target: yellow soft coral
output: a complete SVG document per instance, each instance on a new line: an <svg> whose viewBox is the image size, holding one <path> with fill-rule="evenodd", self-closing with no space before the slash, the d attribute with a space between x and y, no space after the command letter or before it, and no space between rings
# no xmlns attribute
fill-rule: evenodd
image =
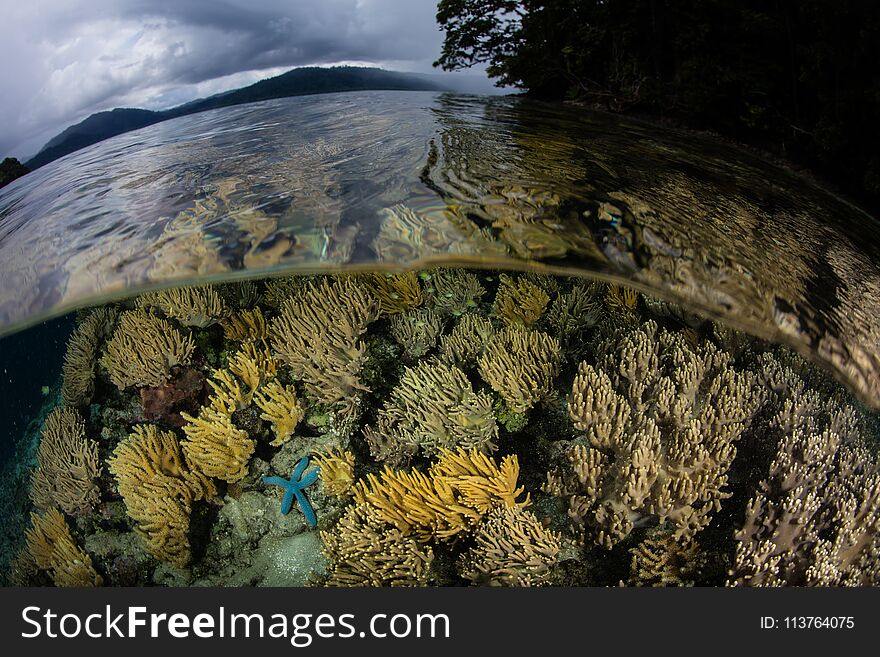
<svg viewBox="0 0 880 657"><path fill-rule="evenodd" d="M25 532L28 551L39 568L50 572L56 587L88 587L101 586L103 581L100 575L95 571L90 556L75 543L64 517L58 510L53 508L42 514L31 514L32 527Z"/></svg>
<svg viewBox="0 0 880 657"><path fill-rule="evenodd" d="M207 476L214 477L232 483L242 480L247 472L247 464L255 448L255 443L249 436L247 432L237 428L233 423L229 414L218 410L214 406L203 407L198 417L193 417L185 413L180 413L186 422L183 428L186 438L181 444L188 462Z"/></svg>
<svg viewBox="0 0 880 657"><path fill-rule="evenodd" d="M117 446L110 461L110 469L117 479L119 492L124 500L129 514L137 524L136 530L143 540L149 552L155 556L181 567L187 564L190 558L190 548L188 536L189 519L194 501L213 497L217 493L212 481L188 464L182 456L178 441L173 432L162 432L154 425L139 425L134 427L133 432Z"/></svg>
<svg viewBox="0 0 880 657"><path fill-rule="evenodd" d="M304 416L304 412L299 403L294 389L290 386L284 386L276 381L270 381L257 392L254 400L257 406L263 411L260 418L271 422L275 437L269 444L275 447L284 444L292 435L294 430L299 422Z"/></svg>

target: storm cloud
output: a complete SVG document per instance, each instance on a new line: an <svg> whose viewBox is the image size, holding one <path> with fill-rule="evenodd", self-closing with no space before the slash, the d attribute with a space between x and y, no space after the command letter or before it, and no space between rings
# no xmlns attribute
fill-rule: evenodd
<svg viewBox="0 0 880 657"><path fill-rule="evenodd" d="M436 0L3 0L0 47L2 98L0 106L0 156L28 157L62 129L99 110L123 107L161 109L253 82L297 66L348 63L379 66L396 70L432 72L431 63L439 54L443 36L435 22Z"/></svg>

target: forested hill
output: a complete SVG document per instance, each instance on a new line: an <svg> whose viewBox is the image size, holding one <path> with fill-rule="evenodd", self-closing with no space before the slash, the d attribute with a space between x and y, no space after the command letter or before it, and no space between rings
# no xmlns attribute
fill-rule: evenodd
<svg viewBox="0 0 880 657"><path fill-rule="evenodd" d="M212 109L258 101L292 96L358 90L441 90L440 86L419 76L371 68L349 67L319 68L311 67L296 69L242 88L195 101L164 111L122 108L97 113L66 129L48 142L37 155L24 164L32 170L72 152L116 135L172 118Z"/></svg>

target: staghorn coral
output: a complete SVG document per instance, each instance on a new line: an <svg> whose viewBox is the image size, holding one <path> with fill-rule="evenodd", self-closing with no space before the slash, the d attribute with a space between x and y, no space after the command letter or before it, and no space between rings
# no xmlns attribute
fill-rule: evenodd
<svg viewBox="0 0 880 657"><path fill-rule="evenodd" d="M211 498L217 494L212 481L191 467L181 454L180 446L173 432L159 431L155 425L136 425L130 435L118 444L109 462L110 470L116 477L119 494L123 497L129 516L137 523L136 529L150 553L181 568L189 562L191 553L188 535L189 521L194 502Z"/></svg>
<svg viewBox="0 0 880 657"><path fill-rule="evenodd" d="M447 364L456 365L462 368L474 365L488 343L495 334L495 330L489 320L474 314L465 314L459 318L455 326L448 335L440 335L440 359Z"/></svg>
<svg viewBox="0 0 880 657"><path fill-rule="evenodd" d="M96 482L101 470L96 442L86 437L84 420L74 408L57 407L48 416L42 429L42 436L37 454L37 466L32 474L30 496L37 509L46 510L56 505L63 511L71 515L82 515L88 513L100 498L100 492Z"/></svg>
<svg viewBox="0 0 880 657"><path fill-rule="evenodd" d="M515 280L506 274L500 274L499 279L499 285L493 305L493 313L508 326L531 328L540 318L550 300L549 295L542 288L522 276Z"/></svg>
<svg viewBox="0 0 880 657"><path fill-rule="evenodd" d="M251 309L243 309L234 314L230 315L223 324L224 334L226 339L242 342L261 340L268 338L268 324L259 307Z"/></svg>
<svg viewBox="0 0 880 657"><path fill-rule="evenodd" d="M447 315L459 316L476 307L484 294L485 290L475 275L465 270L449 269L438 269L428 275L428 283L426 287L427 296L433 308L442 314Z"/></svg>
<svg viewBox="0 0 880 657"><path fill-rule="evenodd" d="M116 328L100 361L109 374L111 381L121 390L130 387L159 386L170 378L172 366L189 364L194 347L192 338L184 335L165 320L156 317L144 310L132 310L121 314Z"/></svg>
<svg viewBox="0 0 880 657"><path fill-rule="evenodd" d="M429 309L424 309L405 313L400 313L392 317L389 327L390 333L397 343L401 345L406 356L412 359L417 359L423 356L436 345L437 338L442 329L442 317L434 311Z"/></svg>
<svg viewBox="0 0 880 657"><path fill-rule="evenodd" d="M371 293L379 302L380 314L384 316L394 315L419 306L423 299L418 277L414 272L392 273L377 273L365 274L360 278L366 285Z"/></svg>
<svg viewBox="0 0 880 657"><path fill-rule="evenodd" d="M302 381L307 393L319 402L337 406L344 415L351 416L358 405L358 393L368 388L357 378L364 363L366 346L359 338L370 323L378 318L379 302L349 277L331 281L326 278L319 282L307 285L302 292L283 302L279 316L272 320L270 330L272 346L277 357L292 368L295 376Z"/></svg>
<svg viewBox="0 0 880 657"><path fill-rule="evenodd" d="M89 555L77 545L62 514L54 507L41 514L31 513L31 528L25 531L28 551L39 569L49 571L56 586L61 587L94 587L103 585L103 579L95 570Z"/></svg>
<svg viewBox="0 0 880 657"><path fill-rule="evenodd" d="M789 388L792 392L772 421L772 430L778 437L778 446L767 477L760 482L759 490L748 504L744 526L736 535L737 543L735 561L728 584L735 586L875 586L880 584L880 463L863 442L853 409L825 399L814 391L803 391L800 383L793 379Z"/></svg>
<svg viewBox="0 0 880 657"><path fill-rule="evenodd" d="M419 449L430 456L444 449L459 447L494 451L498 430L492 410L492 399L483 393L475 393L470 382L460 369L437 363L423 362L412 368L407 367L378 416L376 429L365 429L364 434L375 458L395 464L404 462Z"/></svg>
<svg viewBox="0 0 880 657"><path fill-rule="evenodd" d="M711 514L729 494L725 490L727 472L737 451L734 445L748 425L761 400L752 374L734 371L729 356L706 343L697 351L690 349L678 334L659 330L652 321L618 341L610 340L604 345L605 354L598 369L582 361L573 384L568 415L584 436L564 453L562 466L548 476L544 491L568 499L570 517L592 540L608 549L627 536L634 527L655 522L671 525L677 540L686 540L708 524Z"/></svg>
<svg viewBox="0 0 880 657"><path fill-rule="evenodd" d="M333 449L315 455L314 462L319 467L321 481L327 494L337 497L345 495L349 492L354 482L354 472L355 458L353 453L347 450Z"/></svg>
<svg viewBox="0 0 880 657"><path fill-rule="evenodd" d="M331 587L386 586L426 586L430 578L430 570L433 560L433 550L400 530L387 524L376 509L367 504L356 504L349 507L332 531L322 531L323 552L328 561L328 573L323 585Z"/></svg>
<svg viewBox="0 0 880 657"><path fill-rule="evenodd" d="M218 410L213 406L203 407L197 418L185 413L180 413L187 423L182 427L187 439L180 442L188 463L205 475L233 483L242 480L247 473L247 464L256 446L255 441L249 437L247 432L237 428L232 421L231 414Z"/></svg>
<svg viewBox="0 0 880 657"><path fill-rule="evenodd" d="M459 569L462 575L475 584L495 586L537 586L549 584L550 574L561 545L559 535L545 529L533 515L517 507L502 505L491 510L482 521L474 533L474 544L459 558Z"/></svg>
<svg viewBox="0 0 880 657"><path fill-rule="evenodd" d="M523 501L516 501L524 489L517 486L519 467L516 456L507 456L498 464L480 451L459 449L455 451L442 450L440 458L427 472L393 470L387 466L379 475L370 474L354 486L354 500L360 504L367 504L376 509L381 519L407 535L413 534L420 541L455 541L461 533L471 529L495 506L502 505L526 507L530 502L529 494Z"/></svg>
<svg viewBox="0 0 880 657"><path fill-rule="evenodd" d="M254 402L263 411L261 418L271 423L275 438L269 443L273 446L280 446L290 439L296 426L304 418L304 412L299 403L293 386L284 386L274 380L269 382L255 393Z"/></svg>
<svg viewBox="0 0 880 657"><path fill-rule="evenodd" d="M63 376L61 390L63 404L72 407L84 406L90 402L94 391L95 367L99 344L109 335L116 318L118 311L110 306L93 310L80 321L68 341L62 369Z"/></svg>
<svg viewBox="0 0 880 657"><path fill-rule="evenodd" d="M204 328L219 322L229 315L230 311L219 294L211 286L194 286L168 289L147 293L138 297L137 304L139 308L158 308L167 317L175 319L185 326Z"/></svg>
<svg viewBox="0 0 880 657"><path fill-rule="evenodd" d="M549 394L554 380L558 373L561 355L558 341L545 333L510 327L498 333L488 344L478 362L478 370L481 376L502 398L511 410L517 413L524 413Z"/></svg>

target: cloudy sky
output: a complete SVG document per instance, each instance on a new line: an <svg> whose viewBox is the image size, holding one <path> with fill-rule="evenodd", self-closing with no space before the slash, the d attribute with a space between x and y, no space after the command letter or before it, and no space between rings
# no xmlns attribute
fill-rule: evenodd
<svg viewBox="0 0 880 657"><path fill-rule="evenodd" d="M97 111L121 107L160 109L251 83L297 66L345 63L380 66L392 70L440 73L430 65L439 55L443 37L435 22L436 0L0 0L0 157L12 156L24 159L36 153L55 133ZM478 71L470 71L485 85L484 92L491 92L492 84Z"/></svg>

